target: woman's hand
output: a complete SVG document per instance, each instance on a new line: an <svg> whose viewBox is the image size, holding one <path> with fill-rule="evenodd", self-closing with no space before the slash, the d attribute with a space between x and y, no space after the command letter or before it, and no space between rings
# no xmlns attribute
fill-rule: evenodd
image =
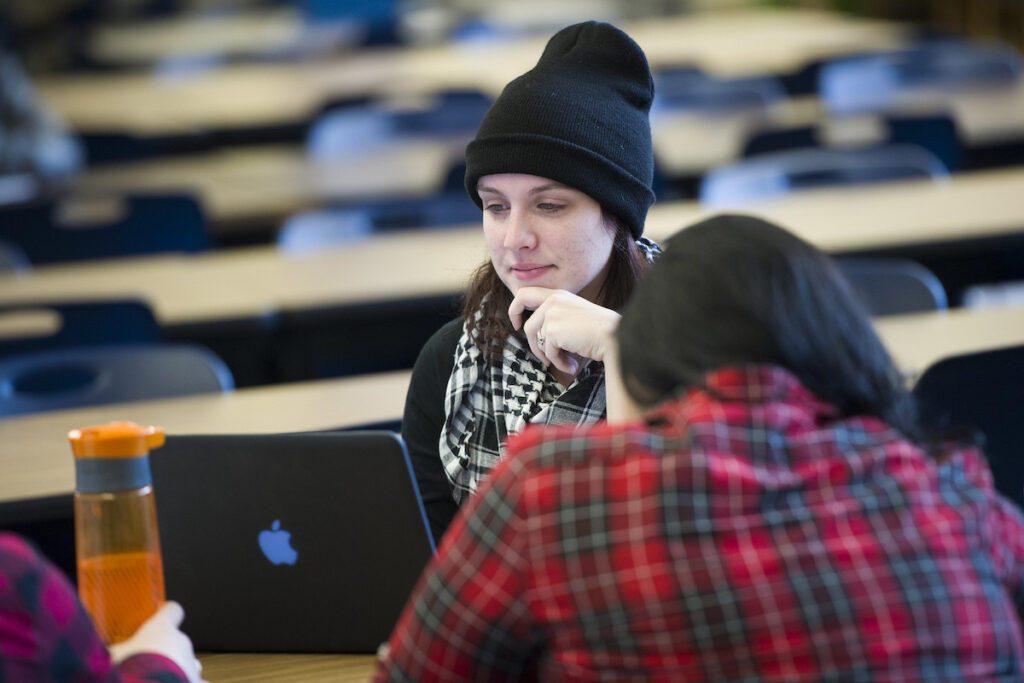
<svg viewBox="0 0 1024 683"><path fill-rule="evenodd" d="M112 661L119 663L135 654L150 653L162 655L170 659L181 668L191 683L205 683L201 676L202 666L195 655L191 641L179 628L184 618L184 611L179 603L171 601L164 603L128 640L109 646Z"/></svg>
<svg viewBox="0 0 1024 683"><path fill-rule="evenodd" d="M536 287L524 287L519 289L509 308L509 317L515 329L522 327L532 352L546 365L553 365L560 371L575 375L581 367L580 357L603 362L611 339L620 317L615 311L599 306L567 291ZM526 310L534 311L525 325L521 321Z"/></svg>

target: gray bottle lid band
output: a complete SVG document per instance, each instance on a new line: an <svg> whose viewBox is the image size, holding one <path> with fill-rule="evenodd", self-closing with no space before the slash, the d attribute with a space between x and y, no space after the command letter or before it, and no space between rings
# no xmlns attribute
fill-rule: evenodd
<svg viewBox="0 0 1024 683"><path fill-rule="evenodd" d="M80 493L98 493L131 490L151 484L151 477L148 454L136 457L96 458L76 458L76 491Z"/></svg>

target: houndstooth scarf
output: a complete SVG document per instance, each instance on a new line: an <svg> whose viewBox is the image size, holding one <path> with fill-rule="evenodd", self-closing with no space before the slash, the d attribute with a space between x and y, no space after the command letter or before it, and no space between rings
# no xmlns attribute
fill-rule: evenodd
<svg viewBox="0 0 1024 683"><path fill-rule="evenodd" d="M588 362L568 387L564 389L524 343L511 334L506 340L500 365L488 364L484 352L470 339L465 323L455 351L454 368L446 389L445 402L445 423L439 440L441 460L452 487L454 500L460 504L469 493L473 493L503 455L507 437L520 431L529 423L552 424L587 424L605 418L604 365L599 362ZM661 252L657 244L641 237L636 243L650 262Z"/></svg>

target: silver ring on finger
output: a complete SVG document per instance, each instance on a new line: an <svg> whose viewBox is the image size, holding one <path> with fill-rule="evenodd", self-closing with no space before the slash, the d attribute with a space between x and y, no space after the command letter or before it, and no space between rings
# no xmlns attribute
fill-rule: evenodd
<svg viewBox="0 0 1024 683"><path fill-rule="evenodd" d="M538 332L537 337L536 336L538 345L543 347L545 343L545 339L542 333Z"/></svg>

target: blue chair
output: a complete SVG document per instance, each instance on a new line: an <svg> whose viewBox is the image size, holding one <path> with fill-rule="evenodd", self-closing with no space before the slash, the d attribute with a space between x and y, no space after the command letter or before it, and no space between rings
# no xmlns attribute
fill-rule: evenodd
<svg viewBox="0 0 1024 683"><path fill-rule="evenodd" d="M700 202L709 207L720 208L736 207L799 190L827 186L857 184L914 178L948 179L948 170L934 154L916 145L892 145L874 148L809 148L766 154L714 169L703 177L699 192Z"/></svg>
<svg viewBox="0 0 1024 683"><path fill-rule="evenodd" d="M31 265L27 256L21 248L14 244L9 242L0 242L0 275L16 274L26 272L31 269Z"/></svg>
<svg viewBox="0 0 1024 683"><path fill-rule="evenodd" d="M436 331L459 314L461 296L442 294L361 304L298 309L282 311L279 318L275 375L279 382L289 382L381 372L411 368L423 346Z"/></svg>
<svg viewBox="0 0 1024 683"><path fill-rule="evenodd" d="M0 338L0 358L20 354L55 349L112 344L130 344L151 343L161 341L160 327L148 305L143 301L127 299L72 302L29 302L17 304L0 304L0 321L11 315L39 314L52 316L56 322L54 333L10 338Z"/></svg>
<svg viewBox="0 0 1024 683"><path fill-rule="evenodd" d="M0 240L14 243L26 254L32 264L51 263L169 251L195 252L206 249L210 243L206 223L198 202L190 195L154 195L150 196L129 196L123 199L123 211L118 219L110 223L62 226L58 218L60 203L52 201L0 208Z"/></svg>
<svg viewBox="0 0 1024 683"><path fill-rule="evenodd" d="M312 159L327 160L364 150L396 139L441 138L459 135L471 135L479 125L491 104L491 99L478 91L452 91L434 95L424 107L401 106L394 107L381 103L371 103L326 110L311 125L307 138L307 153Z"/></svg>
<svg viewBox="0 0 1024 683"><path fill-rule="evenodd" d="M424 197L415 197L389 201L382 200L302 213L288 219L279 232L277 242L280 249L291 252L302 252L361 239L371 234L395 230L437 227L480 222L480 211L463 191Z"/></svg>
<svg viewBox="0 0 1024 683"><path fill-rule="evenodd" d="M234 387L232 375L226 365L215 354L201 346L179 344L148 344L76 348L30 353L0 360L0 417L51 410L112 403L127 402L230 390Z"/></svg>
<svg viewBox="0 0 1024 683"><path fill-rule="evenodd" d="M837 258L837 265L872 317L925 311L946 310L947 298L942 284L934 274L922 265L908 259L890 258Z"/></svg>
<svg viewBox="0 0 1024 683"><path fill-rule="evenodd" d="M1020 447L1024 440L1024 345L946 358L929 367L916 382L913 392L918 402L921 418L926 426L951 436L980 437L992 472L996 489L1024 509L1024 450Z"/></svg>
<svg viewBox="0 0 1024 683"><path fill-rule="evenodd" d="M780 79L773 77L752 77L733 79L720 79L709 76L698 68L680 67L660 70L655 74L655 97L652 107L652 115L669 111L684 111L692 113L712 115L726 111L740 111L752 109L762 109L787 97L786 91Z"/></svg>
<svg viewBox="0 0 1024 683"><path fill-rule="evenodd" d="M985 87L1005 87L1017 82L1021 73L1021 56L1013 47L1004 44L951 39L926 42L910 48L835 60L822 66L819 72L818 90L825 108L834 113L849 113L887 110L906 95L927 92L940 93L952 90Z"/></svg>
<svg viewBox="0 0 1024 683"><path fill-rule="evenodd" d="M450 29L448 39L451 43L467 45L478 44L491 47L496 44L524 38L530 36L531 30L530 26L515 25L482 17L473 17L460 21ZM454 17L449 20L454 24L456 20Z"/></svg>
<svg viewBox="0 0 1024 683"><path fill-rule="evenodd" d="M877 142L884 145L911 143L927 149L940 159L949 171L954 172L961 168L962 148L955 123L948 114L915 116L907 115L888 115L879 122L885 136ZM789 128L760 130L751 135L745 143L742 154L744 158L775 152L803 148L827 147L829 122L818 126L808 126ZM842 126L842 120L834 122Z"/></svg>
<svg viewBox="0 0 1024 683"><path fill-rule="evenodd" d="M346 0L342 3L335 0L301 0L298 4L303 10L307 23L314 27L342 22L352 25L361 37L360 45L382 45L400 43L399 29L400 3L396 0Z"/></svg>
<svg viewBox="0 0 1024 683"><path fill-rule="evenodd" d="M214 150L216 142L214 136L208 131L196 131L176 134L154 135L139 135L118 131L92 131L79 134L78 138L83 148L87 165L91 167L100 165L169 157L174 155L193 154Z"/></svg>

